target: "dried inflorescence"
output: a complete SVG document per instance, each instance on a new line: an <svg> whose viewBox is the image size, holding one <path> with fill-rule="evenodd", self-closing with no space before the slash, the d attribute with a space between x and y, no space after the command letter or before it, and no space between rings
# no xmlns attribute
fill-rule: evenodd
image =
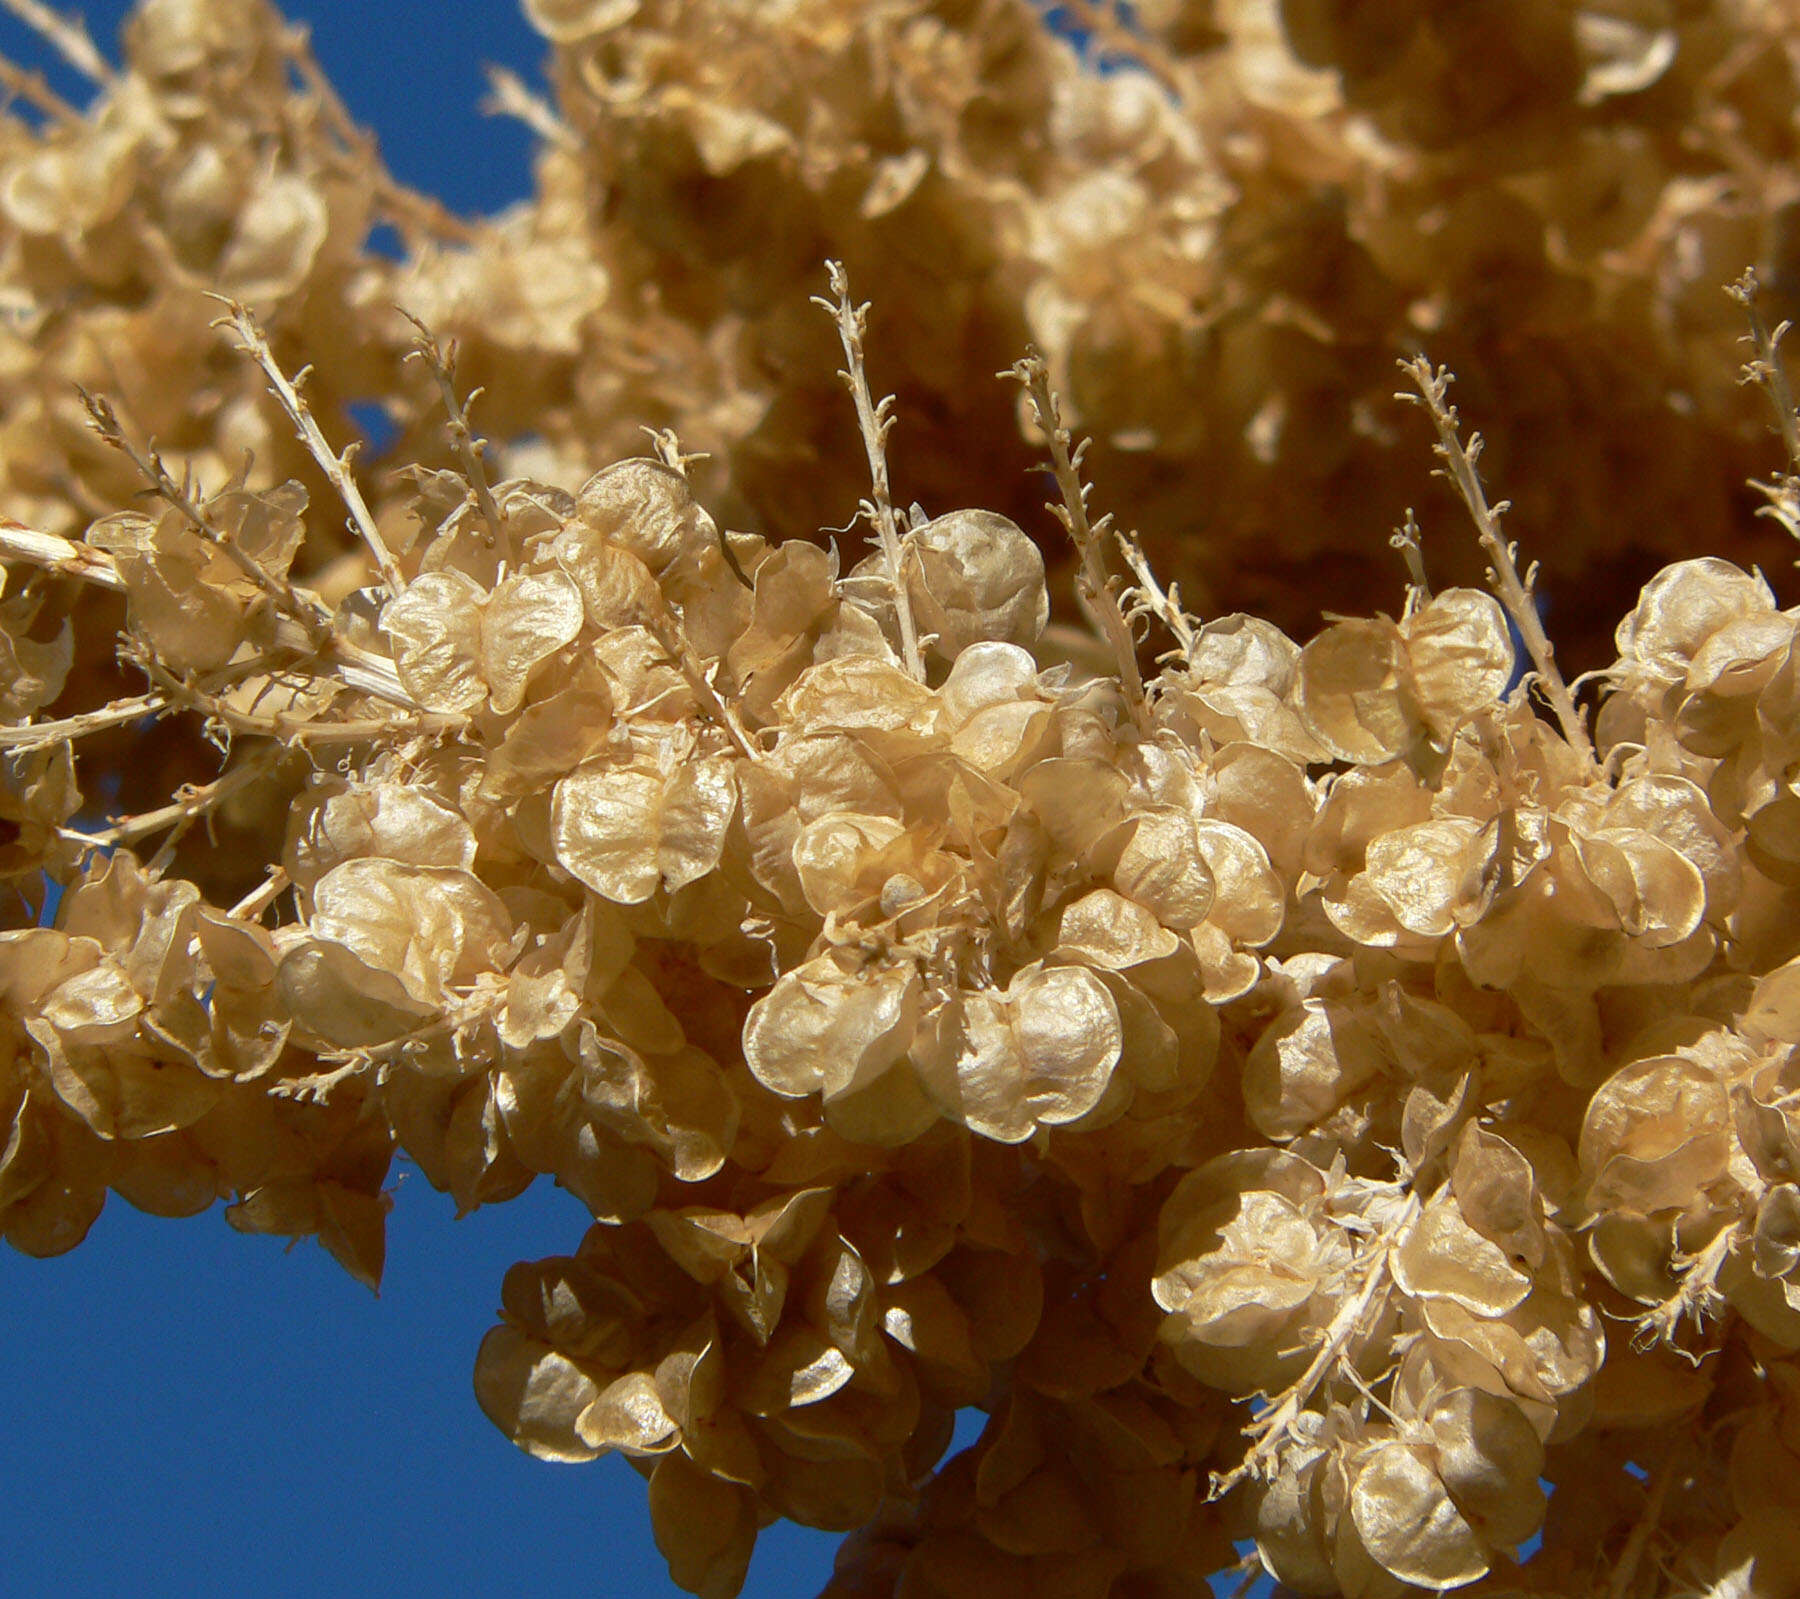
<svg viewBox="0 0 1800 1599"><path fill-rule="evenodd" d="M1327 0L1048 4L1048 0L534 1L524 9L554 45L551 100L502 78L495 101L540 136L539 196L464 252L433 251L408 278L404 300L462 339L503 431L533 429L574 488L587 450L648 420L710 455L696 480L719 515L778 541L840 521L862 466L844 407L831 405L827 331L801 314L822 256L842 258L875 304L914 492L927 505L984 505L1024 524L1036 511L1017 414L968 376L1007 366L1029 339L1042 349L1072 422L1091 437L1097 490L1208 611L1242 603L1291 631L1311 631L1321 608L1375 610L1387 593L1379 540L1396 508L1418 493L1408 433L1391 402L1391 363L1426 346L1456 369L1490 429L1523 537L1557 549L1558 634L1583 668L1606 664L1605 610L1585 603L1600 584L1621 610L1643 578L1696 545L1746 564L1779 559L1779 536L1744 519L1744 479L1762 463L1759 418L1730 381L1740 320L1715 291L1751 261L1781 313L1795 311L1795 69L1789 8L1740 0L1354 5ZM1479 581L1480 560L1462 547L1441 552L1444 580ZM1088 36L1078 45L1043 25L1049 13Z"/></svg>
<svg viewBox="0 0 1800 1599"><path fill-rule="evenodd" d="M1682 532L1618 626L1613 663L1585 686L1561 668L1441 368L1408 359L1407 487L1377 506L1387 443L1332 445L1320 418L1379 354L1371 331L1353 362L1296 390L1355 296L1253 288L1277 270L1251 245L1295 184L1344 183L1343 161L1376 164L1337 228L1429 195L1463 268L1407 258L1393 236L1383 269L1434 283L1434 328L1457 351L1480 237L1541 200L1517 141L1581 105L1600 147L1640 149L1659 206L1676 180L1616 103L1691 95L1750 119L1745 73L1775 71L1770 18L1702 85L1718 18L1520 14L1587 63L1521 100L1495 100L1474 133L1421 88L1457 29L1423 12L1372 40L1360 12L1142 7L1155 47L1079 6L1107 48L1136 50L1154 75L1082 76L1065 46L1004 0L972 6L696 6L616 0L528 8L557 44L561 115L502 84L545 137L542 192L470 236L382 177L296 40L262 7L152 0L93 110L5 124L0 272L28 308L0 376L0 1229L33 1254L76 1246L111 1190L156 1213L318 1238L362 1281L377 1281L390 1161L402 1153L465 1212L553 1177L589 1208L575 1252L517 1266L475 1364L483 1409L521 1448L549 1460L623 1453L648 1476L652 1523L676 1581L729 1599L760 1528L782 1517L849 1534L830 1592L841 1596L1190 1594L1232 1566L1295 1593L1780 1591L1800 1556L1800 613L1722 556L1691 554L1710 524L1666 478L1632 480ZM1090 463L1112 484L1237 459L1231 396L1262 395L1243 438L1268 478L1226 470L1219 512L1257 523L1310 479L1287 450L1335 449L1352 479L1391 522L1434 447L1486 586L1431 584L1455 541L1408 515L1390 614L1336 615L1304 645L1261 616L1201 617L1090 501ZM1617 320L1558 312L1560 358L1580 366L1622 326L1665 333L1661 247L1559 237L1554 273L1605 268ZM1761 488L1770 526L1794 531L1800 424L1753 278L1735 288L1790 458ZM1153 272L1129 295L1110 277L1181 218L1188 264L1224 299L1204 315ZM1604 490L1610 431L1654 444L1627 395L1519 487L1592 465ZM358 471L344 402L373 391L392 409L408 471ZM810 252L856 219L892 340ZM1225 389L1183 389L1164 358L1235 351ZM361 248L375 206L414 246L402 264ZM1724 468L1731 428L1702 403L1691 448ZM1039 435L1051 516L1010 478ZM1613 536L1571 509L1568 571ZM957 1412L986 1413L980 1441L946 1461ZM1393 557L1330 521L1345 565ZM1137 191L1142 223L1110 246L1098 230ZM1179 115L1220 61L1237 87ZM1060 566L1083 625L1052 619Z"/></svg>

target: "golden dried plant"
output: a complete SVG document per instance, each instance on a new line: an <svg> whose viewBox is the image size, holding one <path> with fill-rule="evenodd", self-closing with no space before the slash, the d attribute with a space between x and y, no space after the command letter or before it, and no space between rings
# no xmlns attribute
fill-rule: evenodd
<svg viewBox="0 0 1800 1599"><path fill-rule="evenodd" d="M1231 1570L1305 1594L1785 1595L1800 1549L1800 624L1727 532L1719 476L1754 469L1771 538L1800 532L1800 422L1757 278L1695 286L1780 234L1792 22L1755 4L1390 8L1260 3L1073 7L1133 72L1093 71L1024 4L527 0L556 49L557 106L502 78L495 96L542 136L538 196L503 219L465 225L389 179L290 29L260 0L146 0L118 67L32 0L8 0L96 80L87 111L4 69L37 112L0 129L0 966L0 1232L27 1254L76 1247L113 1191L145 1210L320 1241L363 1282L380 1280L389 1164L403 1154L465 1211L554 1179L594 1218L572 1251L513 1267L474 1367L480 1406L521 1449L550 1460L632 1459L675 1581L729 1599L772 1519L844 1532L835 1599L1174 1599ZM1623 533L1676 560L1621 601L1609 664L1570 679L1449 386L1401 325L1467 359L1519 493L1560 495L1553 567L1592 585ZM1788 457L1752 467L1719 344L1735 317ZM1240 582L1244 594L1369 603L1314 632L1193 602ZM376 393L400 428L385 474L356 461L347 398ZM1470 539L1423 496L1430 448ZM1192 518L1199 472L1216 542L1182 553ZM1479 46L1497 63L1477 90L1445 63ZM946 1460L958 1410L987 1413L980 1440ZM366 248L377 216L410 242L398 264ZM1014 473L1040 449L1052 507Z"/></svg>

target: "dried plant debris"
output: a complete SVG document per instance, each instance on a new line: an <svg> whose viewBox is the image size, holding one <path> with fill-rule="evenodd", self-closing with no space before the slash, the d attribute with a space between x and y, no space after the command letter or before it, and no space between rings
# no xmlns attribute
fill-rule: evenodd
<svg viewBox="0 0 1800 1599"><path fill-rule="evenodd" d="M1786 1595L1800 1561L1800 621L1745 553L1795 532L1800 426L1782 357L1794 35L1777 7L1076 4L1086 56L1024 4L528 0L554 50L554 101L501 79L495 101L540 134L539 193L503 218L464 224L389 179L293 32L261 1L143 4L116 66L70 22L15 0L94 87L83 109L7 67L20 109L0 122L0 1233L31 1255L74 1248L111 1192L146 1210L321 1241L361 1282L380 1280L389 1162L403 1153L464 1212L554 1179L589 1207L592 1229L509 1273L474 1369L479 1405L527 1453L569 1463L622 1452L646 1474L654 1535L682 1588L729 1599L774 1518L845 1533L834 1599L1175 1599L1224 1574L1302 1594ZM395 425L383 463L357 458L362 401ZM1566 611L1560 593L1617 628L1604 661ZM1673 562L1616 594L1634 551ZM367 248L377 222L405 239L400 262ZM947 1459L959 1410L988 1424Z"/></svg>

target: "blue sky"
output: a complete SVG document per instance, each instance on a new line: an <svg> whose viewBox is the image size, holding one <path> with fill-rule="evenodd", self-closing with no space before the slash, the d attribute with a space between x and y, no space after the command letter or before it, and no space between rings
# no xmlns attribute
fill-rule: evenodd
<svg viewBox="0 0 1800 1599"><path fill-rule="evenodd" d="M315 1246L233 1234L217 1211L185 1222L149 1219L114 1197L86 1242L69 1256L38 1263L0 1246L0 1585L9 1593L71 1599L300 1599L312 1596L675 1596L649 1532L641 1479L621 1460L561 1468L517 1453L481 1415L471 1395L471 1366L510 1263L573 1250L586 1224L580 1205L543 1181L520 1199L453 1222L450 1202L400 1164L382 1296L373 1299ZM544 49L511 0L287 0L286 14L312 24L317 54L356 116L375 130L395 175L469 213L497 209L529 189L529 137L516 124L480 117L484 61L536 78ZM747 1589L748 1599L805 1599L825 1582L837 1539L777 1525L763 1535ZM62 93L82 93L15 21L0 13L0 54L46 69ZM109 56L127 4L88 0L79 6Z"/></svg>

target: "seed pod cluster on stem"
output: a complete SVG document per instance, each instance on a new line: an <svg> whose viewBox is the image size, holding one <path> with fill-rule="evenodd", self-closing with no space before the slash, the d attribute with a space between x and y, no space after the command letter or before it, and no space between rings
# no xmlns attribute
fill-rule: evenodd
<svg viewBox="0 0 1800 1599"><path fill-rule="evenodd" d="M1578 499L1543 573L1516 545L1440 367L1372 331L1390 440L1334 445L1294 403L1301 370L1323 414L1353 295L1259 290L1297 187L1337 184L1357 249L1395 274L1407 258L1372 194L1436 194L1413 324L1470 349L1485 422L1484 342L1461 343L1495 205L1548 214L1527 142L1505 184L1470 172L1573 104L1654 236L1565 228L1539 267L1611 285L1606 316L1526 296L1515 343L1579 364L1625 324L1672 339L1664 246L1711 269L1647 126L1712 108L1687 160L1781 143L1746 83L1787 69L1776 22L1748 8L1725 52L1715 8L1518 11L1568 73L1472 110L1421 87L1483 7L1391 19L1270 5L1072 9L1146 73L1094 74L1022 4L698 7L671 0L529 0L556 49L557 107L502 79L496 95L544 137L537 199L493 223L463 225L386 178L294 34L258 1L145 3L115 69L70 25L14 0L97 79L95 107L0 121L0 280L19 311L0 343L0 1233L33 1256L78 1246L106 1200L322 1243L362 1282L380 1281L390 1164L403 1156L464 1212L554 1180L588 1207L591 1229L510 1270L474 1368L479 1406L525 1452L559 1462L629 1457L677 1584L729 1599L773 1519L844 1533L833 1599L1174 1599L1233 1569L1301 1594L1777 1595L1800 1566L1800 619L1755 567L1694 549L1710 524L1671 477L1658 531L1680 554L1626 600L1602 671L1566 677L1540 592L1611 538ZM1240 459L1239 438L1271 476L1226 469L1208 494L1248 527L1313 484L1286 451L1341 448L1342 483L1388 484L1403 562L1327 517L1307 528L1399 599L1301 632L1268 615L1199 613L1153 557L1104 490ZM1789 457L1758 486L1771 537L1799 527L1800 428L1765 293L1749 275L1693 317L1738 319ZM1637 389L1613 409L1556 392L1592 424L1523 493L1591 463L1604 492ZM1108 287L1177 218L1210 294ZM350 400L375 392L400 428L385 477L357 462ZM1107 253L1088 181L1160 197ZM1691 458L1735 464L1735 426L1695 399ZM1246 434L1205 382L1227 371L1265 397ZM771 107L754 61L781 50L792 96ZM401 263L363 248L377 215L407 236ZM986 1425L948 1459L960 1411ZM1228 185L1196 212L1196 171Z"/></svg>

